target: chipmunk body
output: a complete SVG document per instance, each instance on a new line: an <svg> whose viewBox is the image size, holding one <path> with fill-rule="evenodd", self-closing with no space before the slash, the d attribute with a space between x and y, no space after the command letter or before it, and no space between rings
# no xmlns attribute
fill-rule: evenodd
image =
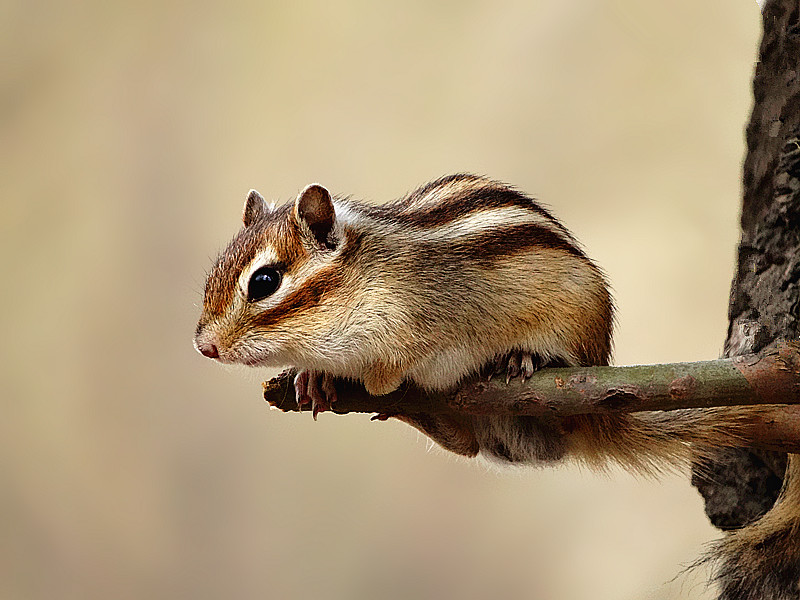
<svg viewBox="0 0 800 600"><path fill-rule="evenodd" d="M546 210L525 195L501 183L473 175L459 174L439 179L394 202L375 207L333 197L320 185L307 186L293 203L273 208L252 191L245 202L244 227L220 256L207 279L203 310L194 341L200 353L224 362L261 366L295 366L300 370L295 381L298 403L312 402L315 415L335 401L334 377L360 380L371 394L386 395L406 379L427 390L453 389L464 378L499 365L511 376L528 377L538 366L607 365L610 356L613 315L612 300L603 274L579 247L572 235ZM659 413L581 416L565 418L446 415L393 415L420 429L449 450L471 457L478 453L501 462L553 461L569 455L597 465L609 457L633 467L649 469L657 459L687 456L687 441L731 446L746 411L720 425L716 418L727 409L703 411L673 411L668 418Z"/></svg>
<svg viewBox="0 0 800 600"><path fill-rule="evenodd" d="M604 365L610 355L613 308L605 278L554 216L526 196L503 184L471 175L453 175L423 186L401 200L377 207L334 198L319 184L306 187L293 203L276 208L252 191L245 204L244 227L218 259L207 279L203 311L195 336L196 349L211 359L257 366L296 365L295 390L299 405L311 403L315 415L336 400L335 377L360 380L371 394L385 394L407 379L427 390L447 390L468 376L502 367L509 377L530 375L537 367L551 365ZM563 417L390 414L421 430L445 448L465 456L481 455L500 463L546 463L569 457L600 468L610 459L634 470L650 472L703 455L718 447L746 445L749 433L769 422L770 406L720 408ZM793 455L781 499L765 517L721 541L715 550L724 599L797 598L800 553L794 540L800 527L800 461Z"/></svg>

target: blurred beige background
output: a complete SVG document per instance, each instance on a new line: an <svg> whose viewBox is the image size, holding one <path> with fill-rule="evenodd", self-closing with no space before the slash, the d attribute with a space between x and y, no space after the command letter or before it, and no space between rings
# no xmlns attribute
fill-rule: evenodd
<svg viewBox="0 0 800 600"><path fill-rule="evenodd" d="M754 0L578 0L421 2L157 2L119 3L4 0L0 5L2 217L0 222L3 418L0 427L0 597L5 599L198 598L354 599L529 598L540 600L713 598L704 570L681 574L716 536L684 474L643 482L619 471L600 476L571 467L494 472L427 447L425 439L398 423L371 423L366 416L284 415L267 411L258 383L271 373L221 368L198 355L190 346L206 268L239 226L241 205L250 186L285 201L312 180L364 200L386 201L444 173L467 170L506 180L536 195L565 220L611 277L618 303L617 364L717 358L726 332L727 300L736 243L743 127L750 111L750 81L760 30L760 13Z"/></svg>

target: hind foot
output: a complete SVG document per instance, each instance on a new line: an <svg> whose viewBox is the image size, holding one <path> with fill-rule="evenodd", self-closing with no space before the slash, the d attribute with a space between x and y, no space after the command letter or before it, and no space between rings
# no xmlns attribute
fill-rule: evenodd
<svg viewBox="0 0 800 600"><path fill-rule="evenodd" d="M545 361L539 356L529 352L516 350L504 355L498 355L495 359L493 367L491 370L490 377L505 372L507 384L512 378L521 377L524 382L545 365Z"/></svg>

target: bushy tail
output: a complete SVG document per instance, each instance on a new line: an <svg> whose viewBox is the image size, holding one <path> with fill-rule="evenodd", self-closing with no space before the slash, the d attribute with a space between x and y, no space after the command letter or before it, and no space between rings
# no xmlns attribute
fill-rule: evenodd
<svg viewBox="0 0 800 600"><path fill-rule="evenodd" d="M753 435L775 407L756 406L645 412L630 414L590 414L559 418L555 417L495 416L472 417L473 447L491 462L506 464L513 463L546 464L565 459L575 461L601 471L611 464L619 464L636 473L653 474L688 466L691 462L710 457L719 448L747 446ZM454 446L430 429L412 423L448 449Z"/></svg>
<svg viewBox="0 0 800 600"><path fill-rule="evenodd" d="M584 415L564 419L563 425L567 433L568 456L595 468L602 468L610 462L615 462L633 471L648 473L658 472L673 467L683 467L690 461L702 460L719 448L748 446L754 431L775 408L770 406L726 407L632 413L634 414Z"/></svg>
<svg viewBox="0 0 800 600"><path fill-rule="evenodd" d="M782 491L774 507L756 522L730 534L716 546L710 559L717 563L717 577L721 590L719 600L798 600L800 596L800 455L790 455Z"/></svg>
<svg viewBox="0 0 800 600"><path fill-rule="evenodd" d="M557 420L528 417L504 417L494 416L450 419L438 415L404 419L452 451L472 457L478 451L492 462L545 464L568 458L602 469L614 461L634 471L651 474L712 456L719 448L748 446L754 432L766 422L776 406L751 406L603 415L584 415ZM707 560L717 563L717 578L721 587L720 600L800 600L800 455L790 455L784 486L776 505L758 521L733 533L717 544Z"/></svg>
<svg viewBox="0 0 800 600"><path fill-rule="evenodd" d="M645 413L624 416L612 426L622 427L621 435L614 435L613 428L607 429L590 417L585 424L585 434L582 440L583 460L590 463L602 461L606 453L625 466L641 471L658 470L666 458L667 463L677 464L683 461L689 449L695 460L719 448L748 445L753 431L769 421L769 414L777 409L771 406L755 406ZM720 586L719 600L800 600L800 455L791 454L782 490L774 507L757 521L728 535L714 547L708 559L716 564L716 577Z"/></svg>

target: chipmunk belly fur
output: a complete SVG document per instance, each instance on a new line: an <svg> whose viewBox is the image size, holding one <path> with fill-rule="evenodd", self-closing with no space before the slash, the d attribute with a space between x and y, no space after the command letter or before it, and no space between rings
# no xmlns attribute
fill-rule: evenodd
<svg viewBox="0 0 800 600"><path fill-rule="evenodd" d="M332 197L321 185L308 186L293 203L275 208L253 191L245 204L244 227L218 259L207 279L203 311L194 342L205 356L228 362L268 366L294 365L301 371L296 382L299 402L308 400L323 408L334 398L333 376L360 380L372 394L387 394L407 379L428 390L444 390L502 361L511 375L527 376L538 365L606 365L610 356L613 309L609 290L601 271L581 250L572 236L549 212L515 189L482 177L462 174L441 178L392 203L374 207ZM728 446L748 419L746 410L720 423L719 417L734 413L721 410L675 412L667 419L657 413L574 417L562 420L533 417L477 417L465 415L396 415L427 434L445 448L464 455L480 454L501 462L552 461L569 455L596 465L610 457L634 468L649 469L656 460L687 456L687 441Z"/></svg>

